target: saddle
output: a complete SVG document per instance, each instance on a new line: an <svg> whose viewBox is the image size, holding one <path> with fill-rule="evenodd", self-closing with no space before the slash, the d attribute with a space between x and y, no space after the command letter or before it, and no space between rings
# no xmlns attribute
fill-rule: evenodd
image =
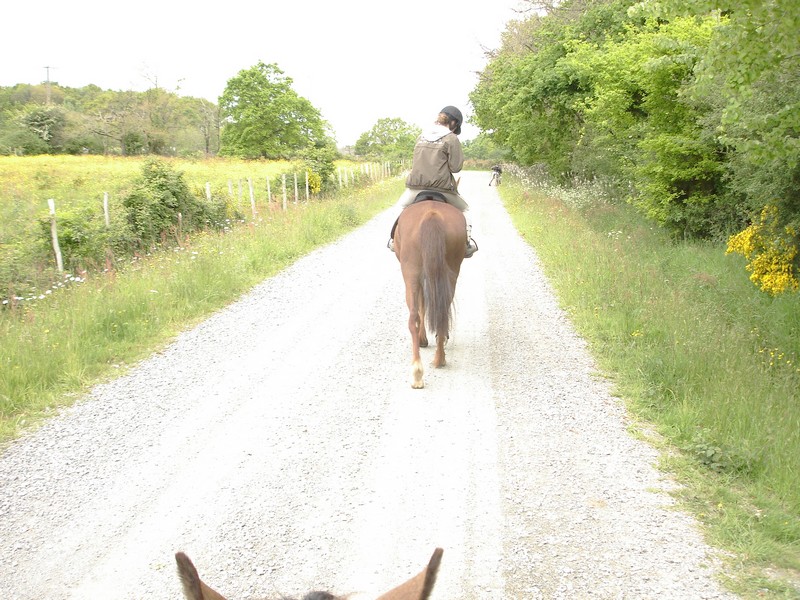
<svg viewBox="0 0 800 600"><path fill-rule="evenodd" d="M430 190L423 190L419 192L411 203L412 204L423 201L428 201L432 200L446 203L447 201L446 197L441 193L436 191Z"/></svg>
<svg viewBox="0 0 800 600"><path fill-rule="evenodd" d="M436 201L438 202L447 203L447 200L444 194L433 190L422 190L416 195L414 199L409 205L409 206L418 202L427 201ZM392 227L390 235L391 240L393 240L396 228L399 220L399 215Z"/></svg>

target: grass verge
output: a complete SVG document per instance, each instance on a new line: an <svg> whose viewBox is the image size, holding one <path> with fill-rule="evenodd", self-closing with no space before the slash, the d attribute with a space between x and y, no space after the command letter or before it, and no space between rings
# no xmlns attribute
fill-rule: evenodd
<svg viewBox="0 0 800 600"><path fill-rule="evenodd" d="M186 240L182 247L161 251L114 273L89 276L86 280L49 294L40 301L0 312L0 443L6 443L61 407L69 405L92 385L124 371L126 367L168 343L178 333L236 299L259 282L281 270L320 245L331 242L395 203L403 188L402 180L393 179L365 189L346 191L334 199L297 204L286 211L276 210L258 221L222 234L201 234Z"/></svg>
<svg viewBox="0 0 800 600"><path fill-rule="evenodd" d="M684 485L677 495L682 506L697 515L711 544L729 552L726 584L745 598L800 598L800 323L800 293L770 298L751 285L740 257L726 256L720 244L676 242L623 204L600 201L597 196L546 193L507 176L500 191L517 228L536 250L561 304L582 336L588 341L597 363L612 379L633 416L657 432L647 438L663 450L663 466Z"/></svg>

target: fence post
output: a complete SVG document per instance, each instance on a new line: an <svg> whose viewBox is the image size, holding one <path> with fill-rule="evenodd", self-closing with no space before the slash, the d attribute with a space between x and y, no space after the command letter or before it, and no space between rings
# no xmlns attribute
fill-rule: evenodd
<svg viewBox="0 0 800 600"><path fill-rule="evenodd" d="M250 199L251 207L252 214L254 219L255 219L257 215L257 211L255 201L254 191L253 186L252 179L248 177L247 179L249 188Z"/></svg>
<svg viewBox="0 0 800 600"><path fill-rule="evenodd" d="M55 207L54 199L48 199L49 211L50 211L51 233L52 243L56 258L57 269L59 273L63 272L63 263L61 251L58 239L57 230Z"/></svg>
<svg viewBox="0 0 800 600"><path fill-rule="evenodd" d="M207 201L210 202L211 200L211 193L210 182L206 182L205 189Z"/></svg>
<svg viewBox="0 0 800 600"><path fill-rule="evenodd" d="M298 180L296 171L293 175L294 179L294 203L297 204L298 202Z"/></svg>
<svg viewBox="0 0 800 600"><path fill-rule="evenodd" d="M268 201L268 205L271 205L271 190L269 177L266 178L267 197Z"/></svg>
<svg viewBox="0 0 800 600"><path fill-rule="evenodd" d="M103 206L105 223L106 229L110 228L110 218L108 204L108 192L104 192Z"/></svg>
<svg viewBox="0 0 800 600"><path fill-rule="evenodd" d="M310 196L309 191L309 174L307 169L305 172L305 191L306 201L308 201Z"/></svg>
<svg viewBox="0 0 800 600"><path fill-rule="evenodd" d="M287 204L286 183L286 177L285 173L281 175L282 179L282 187L283 207L284 212L287 208Z"/></svg>

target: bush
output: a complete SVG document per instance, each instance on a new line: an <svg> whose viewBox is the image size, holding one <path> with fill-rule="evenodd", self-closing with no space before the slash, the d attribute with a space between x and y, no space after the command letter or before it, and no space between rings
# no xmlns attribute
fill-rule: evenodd
<svg viewBox="0 0 800 600"><path fill-rule="evenodd" d="M102 217L98 217L97 212L90 208L86 208L73 212L61 212L58 217L58 238L64 264L68 270L85 269L92 263L96 265L104 261L107 248L109 244L110 234L105 228ZM50 217L44 217L39 220L45 249L50 249L52 244Z"/></svg>
<svg viewBox="0 0 800 600"><path fill-rule="evenodd" d="M124 198L122 203L127 212L127 219L140 250L147 250L164 241L169 234L180 235L179 227L184 232L202 228L212 216L204 205L189 189L183 178L183 174L176 171L166 163L157 159L148 159L143 166L141 177L136 180L130 194Z"/></svg>

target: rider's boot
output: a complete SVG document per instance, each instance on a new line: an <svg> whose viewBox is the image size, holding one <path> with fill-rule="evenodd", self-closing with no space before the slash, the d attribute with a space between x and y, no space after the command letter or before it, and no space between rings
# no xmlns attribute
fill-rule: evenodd
<svg viewBox="0 0 800 600"><path fill-rule="evenodd" d="M391 251L394 252L394 242L393 238L390 238L387 244L387 248Z"/></svg>
<svg viewBox="0 0 800 600"><path fill-rule="evenodd" d="M478 249L477 245L471 236L471 231L472 227L468 223L467 228L467 243L464 258L470 258Z"/></svg>

